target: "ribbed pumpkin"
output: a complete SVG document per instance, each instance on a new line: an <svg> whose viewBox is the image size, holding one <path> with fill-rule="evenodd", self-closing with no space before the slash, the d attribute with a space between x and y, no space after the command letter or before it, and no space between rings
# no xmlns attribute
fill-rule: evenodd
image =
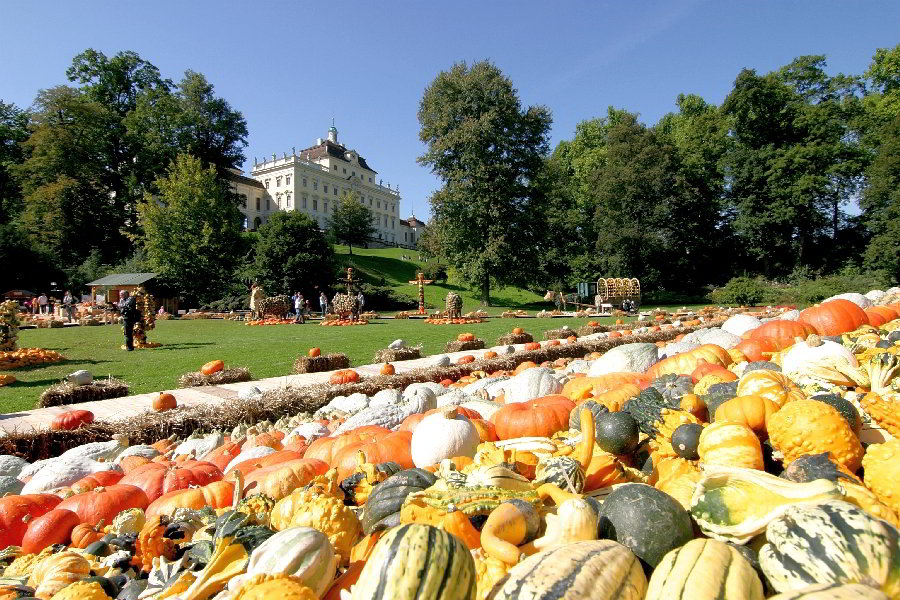
<svg viewBox="0 0 900 600"><path fill-rule="evenodd" d="M759 396L738 396L721 404L715 411L715 421L729 421L742 423L748 426L763 440L768 437L767 428L767 423L771 415L778 411L778 406L769 399Z"/></svg>
<svg viewBox="0 0 900 600"><path fill-rule="evenodd" d="M337 561L333 547L326 536L318 530L308 527L292 527L279 532L267 539L252 552L247 568L246 576L251 577L260 574L285 574L294 576L316 593L317 597L321 597L330 586L336 573ZM234 589L237 584L229 584L229 589Z"/></svg>
<svg viewBox="0 0 900 600"><path fill-rule="evenodd" d="M723 421L711 424L701 432L698 450L701 462L710 464L763 470L764 466L760 440L753 431L746 424Z"/></svg>
<svg viewBox="0 0 900 600"><path fill-rule="evenodd" d="M868 323L868 319L862 308L848 300L836 299L803 310L800 314L799 321L813 326L820 335L832 336L855 330L860 326Z"/></svg>
<svg viewBox="0 0 900 600"><path fill-rule="evenodd" d="M800 456L825 452L830 452L836 461L854 473L860 469L863 453L862 445L847 422L835 408L822 402L807 399L791 401L769 418L768 425L769 436L773 447L784 455L784 464L788 465Z"/></svg>
<svg viewBox="0 0 900 600"><path fill-rule="evenodd" d="M560 393L576 403L599 395L627 384L636 384L649 382L649 378L639 373L623 373L611 373L595 377L581 377L571 379L565 383Z"/></svg>
<svg viewBox="0 0 900 600"><path fill-rule="evenodd" d="M803 505L794 506L769 524L766 531L766 542L759 552L760 564L770 584L779 592L798 590L815 583L864 583L880 589L891 599L900 597L900 542L898 530L885 522L870 516L861 509L842 501L832 501L813 506Z"/></svg>
<svg viewBox="0 0 900 600"><path fill-rule="evenodd" d="M27 585L35 589L34 596L43 600L48 600L55 594L67 586L77 581L84 579L90 575L91 565L83 556L71 551L63 551L44 559L37 564L29 577Z"/></svg>
<svg viewBox="0 0 900 600"><path fill-rule="evenodd" d="M135 508L146 509L150 503L145 493L139 488L132 485L116 484L111 486L96 488L90 491L70 497L59 504L57 508L71 510L77 514L83 523L94 524L103 521L109 524L118 513L127 509Z"/></svg>
<svg viewBox="0 0 900 600"><path fill-rule="evenodd" d="M304 458L292 460L255 470L246 478L244 493L249 494L261 493L276 500L282 499L298 488L303 487L318 475L323 475L328 469L328 465L317 459Z"/></svg>
<svg viewBox="0 0 900 600"><path fill-rule="evenodd" d="M752 565L734 548L722 542L706 539L694 539L683 546L669 552L654 570L650 579L645 600L671 600L677 598L696 600L760 600L764 598L762 584Z"/></svg>
<svg viewBox="0 0 900 600"><path fill-rule="evenodd" d="M28 527L21 544L23 553L28 554L36 554L48 546L55 544L68 544L73 530L81 521L77 514L69 510L63 509L55 509L29 521Z"/></svg>
<svg viewBox="0 0 900 600"><path fill-rule="evenodd" d="M392 529L379 539L360 576L352 591L352 600L369 600L376 598L403 600L423 599L446 600L471 600L475 598L476 578L474 561L469 551L460 539L438 528L422 524L406 524Z"/></svg>
<svg viewBox="0 0 900 600"><path fill-rule="evenodd" d="M718 365L722 367L728 367L733 360L725 349L715 344L704 344L692 350L668 357L653 365L646 373L650 378L654 379L666 374L689 375L697 368L701 360L713 365Z"/></svg>
<svg viewBox="0 0 900 600"><path fill-rule="evenodd" d="M759 338L743 340L734 348L745 355L746 359L750 362L765 360L769 360L773 354L779 350L779 346L773 338L765 337L759 337Z"/></svg>
<svg viewBox="0 0 900 600"><path fill-rule="evenodd" d="M108 600L109 597L101 584L97 581L93 581L81 580L67 586L52 596L52 600Z"/></svg>
<svg viewBox="0 0 900 600"><path fill-rule="evenodd" d="M559 395L552 395L539 398L526 402L518 402L507 404L492 416L491 421L495 425L498 437L502 440L531 436L539 436L548 437L556 432L566 430L568 426L570 412L575 408L575 404L565 396Z"/></svg>
<svg viewBox="0 0 900 600"><path fill-rule="evenodd" d="M189 460L179 463L161 463L151 462L132 471L120 480L120 484L134 485L144 491L151 503L164 494L177 490L204 485L222 479L223 475L219 468L212 464L207 462Z"/></svg>
<svg viewBox="0 0 900 600"><path fill-rule="evenodd" d="M744 374L738 382L737 391L737 396L758 396L769 399L779 407L783 407L786 403L805 398L803 392L786 376L779 372L765 369L755 369Z"/></svg>
<svg viewBox="0 0 900 600"><path fill-rule="evenodd" d="M876 495L878 499L900 515L900 477L898 477L898 465L900 465L900 439L894 439L884 443L868 445L862 463L865 473L864 479L866 486Z"/></svg>
<svg viewBox="0 0 900 600"><path fill-rule="evenodd" d="M187 508L199 510L207 506L214 509L226 508L232 504L234 492L234 482L221 480L196 488L189 488L166 493L148 506L146 512L147 519L160 514L171 515L177 508Z"/></svg>
<svg viewBox="0 0 900 600"><path fill-rule="evenodd" d="M204 364L201 368L201 373L208 376L220 372L224 369L224 362L221 360L214 360Z"/></svg>
<svg viewBox="0 0 900 600"><path fill-rule="evenodd" d="M781 350L793 344L796 337L806 338L809 334L816 333L816 329L812 325L798 321L783 320L770 321L751 331L750 336L750 340L757 340L767 338L774 342L777 350ZM768 358L760 358L756 360L765 360Z"/></svg>
<svg viewBox="0 0 900 600"><path fill-rule="evenodd" d="M4 549L8 546L20 546L30 521L45 514L56 507L62 501L58 496L50 494L29 494L27 495L12 495L0 498L0 544Z"/></svg>
<svg viewBox="0 0 900 600"><path fill-rule="evenodd" d="M595 540L572 543L536 554L515 565L497 585L489 597L493 600L549 599L553 598L579 600L643 600L647 587L647 582L641 563L629 549L619 543L608 540Z"/></svg>
<svg viewBox="0 0 900 600"><path fill-rule="evenodd" d="M235 600L271 600L274 596L281 600L317 600L320 596L301 582L299 578L282 574L257 574L243 582L231 597Z"/></svg>
<svg viewBox="0 0 900 600"><path fill-rule="evenodd" d="M862 584L817 584L772 596L768 600L892 600L881 591L868 585Z"/></svg>

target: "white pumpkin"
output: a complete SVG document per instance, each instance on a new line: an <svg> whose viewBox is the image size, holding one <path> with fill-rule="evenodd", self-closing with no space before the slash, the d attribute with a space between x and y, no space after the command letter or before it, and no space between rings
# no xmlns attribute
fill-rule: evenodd
<svg viewBox="0 0 900 600"><path fill-rule="evenodd" d="M57 458L65 460L76 459L88 459L98 461L112 461L129 446L127 437L120 435L114 435L112 440L105 442L96 442L80 445L65 452Z"/></svg>
<svg viewBox="0 0 900 600"><path fill-rule="evenodd" d="M122 472L122 468L111 462L101 462L87 458L74 457L66 459L59 458L52 461L29 480L22 489L21 494L32 494L43 493L73 484L82 478L89 475L103 471L113 471Z"/></svg>
<svg viewBox="0 0 900 600"><path fill-rule="evenodd" d="M7 455L0 455L0 476L9 476L18 477L23 470L24 469L29 466L29 462L17 456Z"/></svg>
<svg viewBox="0 0 900 600"><path fill-rule="evenodd" d="M24 483L15 477L8 475L0 475L0 498L8 494L20 494L24 486Z"/></svg>
<svg viewBox="0 0 900 600"><path fill-rule="evenodd" d="M872 303L877 305L880 301L886 294L886 292L881 290L871 290L865 294L865 297L871 301Z"/></svg>
<svg viewBox="0 0 900 600"><path fill-rule="evenodd" d="M285 439L286 444L289 444L293 438L303 437L309 443L322 437L327 437L331 432L323 424L316 422L307 422L298 425L292 429Z"/></svg>
<svg viewBox="0 0 900 600"><path fill-rule="evenodd" d="M532 368L524 371L510 379L504 386L506 403L519 402L525 402L548 395L560 393L563 386L556 376L553 370L546 368Z"/></svg>
<svg viewBox="0 0 900 600"><path fill-rule="evenodd" d="M755 317L744 314L737 314L732 316L723 323L721 327L722 330L739 337L745 333L761 326L762 322Z"/></svg>
<svg viewBox="0 0 900 600"><path fill-rule="evenodd" d="M258 575L288 574L298 578L319 597L323 596L330 586L336 573L338 562L334 549L327 536L314 528L306 527L292 527L276 533L261 544L252 552L247 567L246 574L230 579L228 585L228 591L235 592L245 579Z"/></svg>
<svg viewBox="0 0 900 600"><path fill-rule="evenodd" d="M24 481L34 477L35 475L57 458L49 458L47 459L42 459L23 467L22 470L17 477Z"/></svg>
<svg viewBox="0 0 900 600"><path fill-rule="evenodd" d="M238 395L238 399L243 400L253 400L261 398L263 393L259 387L254 385L243 387L239 390Z"/></svg>
<svg viewBox="0 0 900 600"><path fill-rule="evenodd" d="M115 459L114 461L117 465L125 458L129 456L140 456L145 458L152 459L160 455L160 452L151 446L141 444L143 445L130 446L122 451Z"/></svg>
<svg viewBox="0 0 900 600"><path fill-rule="evenodd" d="M802 384L808 379L825 381L839 385L854 386L855 382L846 375L847 371L855 368L859 365L856 357L842 345L822 338L816 335L810 335L805 341L794 344L782 356L782 371L788 376Z"/></svg>
<svg viewBox="0 0 900 600"><path fill-rule="evenodd" d="M229 462L223 471L223 473L227 473L240 463L246 460L258 459L269 455L277 451L275 449L265 446L255 446L242 451Z"/></svg>
<svg viewBox="0 0 900 600"><path fill-rule="evenodd" d="M413 383L406 387L403 393L404 396L411 393L415 390L421 388L426 388L432 391L436 396L440 396L449 390L437 382L423 382L421 383Z"/></svg>
<svg viewBox="0 0 900 600"><path fill-rule="evenodd" d="M398 340L394 340L389 346L389 349L396 350L402 349L406 347L406 342L402 339L396 339Z"/></svg>
<svg viewBox="0 0 900 600"><path fill-rule="evenodd" d="M402 399L404 403L408 406L412 413L422 413L437 408L437 395L430 388L424 387L418 387L411 390L408 388L403 392Z"/></svg>
<svg viewBox="0 0 900 600"><path fill-rule="evenodd" d="M425 417L416 428L412 436L410 452L414 465L419 468L439 464L441 460L458 456L474 457L480 442L478 431L467 417L457 414L456 409L446 409Z"/></svg>
<svg viewBox="0 0 900 600"><path fill-rule="evenodd" d="M436 367L440 367L449 366L451 361L449 356L445 355L438 355L433 358L431 362L431 366Z"/></svg>
<svg viewBox="0 0 900 600"><path fill-rule="evenodd" d="M89 371L85 370L78 370L68 375L66 379L69 382L79 386L84 385L90 384L93 380L93 376Z"/></svg>
<svg viewBox="0 0 900 600"><path fill-rule="evenodd" d="M394 405L400 403L402 400L402 391L395 389L384 389L379 391L371 397L369 404L370 407L376 407Z"/></svg>
<svg viewBox="0 0 900 600"><path fill-rule="evenodd" d="M863 294L852 292L839 294L826 299L823 302L840 299L848 300L863 309L870 308L873 304L873 302Z"/></svg>
<svg viewBox="0 0 900 600"><path fill-rule="evenodd" d="M359 393L355 393L348 396L336 396L328 403L327 408L334 410L339 410L348 413L355 413L367 407L369 403L369 399L365 394Z"/></svg>
<svg viewBox="0 0 900 600"><path fill-rule="evenodd" d="M601 357L592 362L588 371L588 376L593 377L616 372L644 372L658 361L658 349L656 345L651 343L633 343L619 346L608 351Z"/></svg>
<svg viewBox="0 0 900 600"><path fill-rule="evenodd" d="M186 455L193 455L196 460L201 460L208 454L220 446L224 443L224 437L221 432L216 431L204 436L191 436L179 445L173 452L173 459L179 456Z"/></svg>

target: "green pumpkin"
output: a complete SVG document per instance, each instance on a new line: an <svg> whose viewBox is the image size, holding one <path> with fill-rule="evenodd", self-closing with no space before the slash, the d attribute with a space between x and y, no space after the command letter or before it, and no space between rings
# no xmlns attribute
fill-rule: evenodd
<svg viewBox="0 0 900 600"><path fill-rule="evenodd" d="M750 600L763 600L764 592L762 582L749 561L736 549L722 542L706 539L693 539L686 544L667 553L651 575L645 600L667 600L679 598L711 598Z"/></svg>
<svg viewBox="0 0 900 600"><path fill-rule="evenodd" d="M673 433L671 444L676 454L680 457L689 460L697 460L699 457L698 449L700 436L703 430L702 424L686 423L677 427Z"/></svg>
<svg viewBox="0 0 900 600"><path fill-rule="evenodd" d="M109 544L99 540L88 545L84 550L85 553L98 557L104 557L109 556L112 552Z"/></svg>
<svg viewBox="0 0 900 600"><path fill-rule="evenodd" d="M678 406L673 406L665 399L660 391L652 387L648 387L637 396L626 401L623 410L629 414L637 421L640 431L653 437L658 432L657 424L663 422L663 410L676 410Z"/></svg>
<svg viewBox="0 0 900 600"><path fill-rule="evenodd" d="M855 434L859 437L862 427L862 420L859 412L853 404L839 395L830 393L828 394L819 394L811 396L811 399L825 403L835 408L844 418L848 423Z"/></svg>
<svg viewBox="0 0 900 600"><path fill-rule="evenodd" d="M692 378L686 375L666 374L652 381L649 386L659 391L670 407L675 408L679 407L681 399L684 394L693 393L694 385Z"/></svg>
<svg viewBox="0 0 900 600"><path fill-rule="evenodd" d="M345 496L345 504L349 506L357 505L356 494L357 486L365 480L366 476L364 472L357 472L347 477L340 483L340 487L343 491ZM375 470L380 473L390 476L400 472L402 468L398 463L393 462L380 463L375 465Z"/></svg>
<svg viewBox="0 0 900 600"><path fill-rule="evenodd" d="M552 483L564 490L579 493L584 489L585 473L579 462L568 456L552 456L540 460L536 468L534 484L535 488L546 483Z"/></svg>
<svg viewBox="0 0 900 600"><path fill-rule="evenodd" d="M388 528L399 524L399 512L407 496L411 493L421 491L433 485L437 480L434 474L418 468L403 470L375 486L370 494L362 512L361 521L364 533L367 535L375 531Z"/></svg>
<svg viewBox="0 0 900 600"><path fill-rule="evenodd" d="M595 430L598 430L597 422L601 415L609 414L608 408L605 406L592 400L588 400L578 405L570 414L569 419L569 429L581 431L581 411L586 408L592 413L595 423Z"/></svg>
<svg viewBox="0 0 900 600"><path fill-rule="evenodd" d="M631 414L623 411L609 413L605 412L595 417L596 444L604 451L617 455L625 455L633 453L638 446L640 430L637 422Z"/></svg>
<svg viewBox="0 0 900 600"><path fill-rule="evenodd" d="M710 386L706 394L701 397L707 406L710 417L712 419L717 409L720 405L737 396L737 389L738 381L714 384Z"/></svg>
<svg viewBox="0 0 900 600"><path fill-rule="evenodd" d="M816 583L835 584L865 583L882 591L890 598L900 598L900 534L897 529L849 503L837 500L815 505L794 505L769 524L766 530L767 543L761 549L759 555L761 566L768 580L778 593L799 590Z"/></svg>
<svg viewBox="0 0 900 600"><path fill-rule="evenodd" d="M604 500L599 517L598 530L601 538L614 540L628 547L645 565L645 569L657 566L668 552L685 544L693 538L693 530L689 514L675 499L649 485L632 483L615 488Z"/></svg>
<svg viewBox="0 0 900 600"><path fill-rule="evenodd" d="M376 598L403 600L474 600L476 591L476 578L475 563L469 551L459 538L433 526L422 524L406 524L391 529L379 539L352 589L352 600L369 600Z"/></svg>
<svg viewBox="0 0 900 600"><path fill-rule="evenodd" d="M794 460L779 477L803 484L818 479L825 479L836 482L842 479L857 482L840 470L835 462L830 459L828 451L813 455L804 455Z"/></svg>

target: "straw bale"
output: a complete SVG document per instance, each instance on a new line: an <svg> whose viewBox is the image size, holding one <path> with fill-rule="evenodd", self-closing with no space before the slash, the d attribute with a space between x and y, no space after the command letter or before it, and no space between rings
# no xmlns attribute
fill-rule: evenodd
<svg viewBox="0 0 900 600"><path fill-rule="evenodd" d="M375 354L373 362L377 363L394 362L417 359L421 358L421 352L422 346L415 346L396 349L389 348L378 350Z"/></svg>
<svg viewBox="0 0 900 600"><path fill-rule="evenodd" d="M544 338L547 340L566 339L571 336L576 335L575 330L569 329L561 329L549 330L544 331Z"/></svg>
<svg viewBox="0 0 900 600"><path fill-rule="evenodd" d="M533 336L526 332L521 334L508 333L499 337L496 345L503 346L528 343L534 341Z"/></svg>
<svg viewBox="0 0 900 600"><path fill-rule="evenodd" d="M471 341L462 341L454 340L447 343L445 347L445 352L455 352L485 349L485 341L478 339Z"/></svg>
<svg viewBox="0 0 900 600"><path fill-rule="evenodd" d="M242 367L236 368L226 369L210 375L205 375L200 372L193 372L182 375L179 379L178 384L180 388L221 385L249 381L253 379L248 368Z"/></svg>
<svg viewBox="0 0 900 600"><path fill-rule="evenodd" d="M36 405L41 408L80 403L128 396L129 386L123 381L111 377L107 379L95 380L85 385L79 385L69 382L62 382L51 386L42 393Z"/></svg>
<svg viewBox="0 0 900 600"><path fill-rule="evenodd" d="M297 374L330 371L349 368L352 365L349 359L344 353L331 353L326 355L322 355L315 357L301 356L296 359L294 363L293 372Z"/></svg>

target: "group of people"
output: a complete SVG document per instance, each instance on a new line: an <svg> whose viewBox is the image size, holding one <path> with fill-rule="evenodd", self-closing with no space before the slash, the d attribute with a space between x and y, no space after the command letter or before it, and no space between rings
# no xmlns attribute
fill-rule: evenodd
<svg viewBox="0 0 900 600"><path fill-rule="evenodd" d="M62 307L63 311L69 322L76 322L75 311L77 301L70 291L66 290L61 301L56 298L50 298L45 292L24 303L26 308L31 310L32 314L44 314L48 315L52 314L54 305L58 305Z"/></svg>

